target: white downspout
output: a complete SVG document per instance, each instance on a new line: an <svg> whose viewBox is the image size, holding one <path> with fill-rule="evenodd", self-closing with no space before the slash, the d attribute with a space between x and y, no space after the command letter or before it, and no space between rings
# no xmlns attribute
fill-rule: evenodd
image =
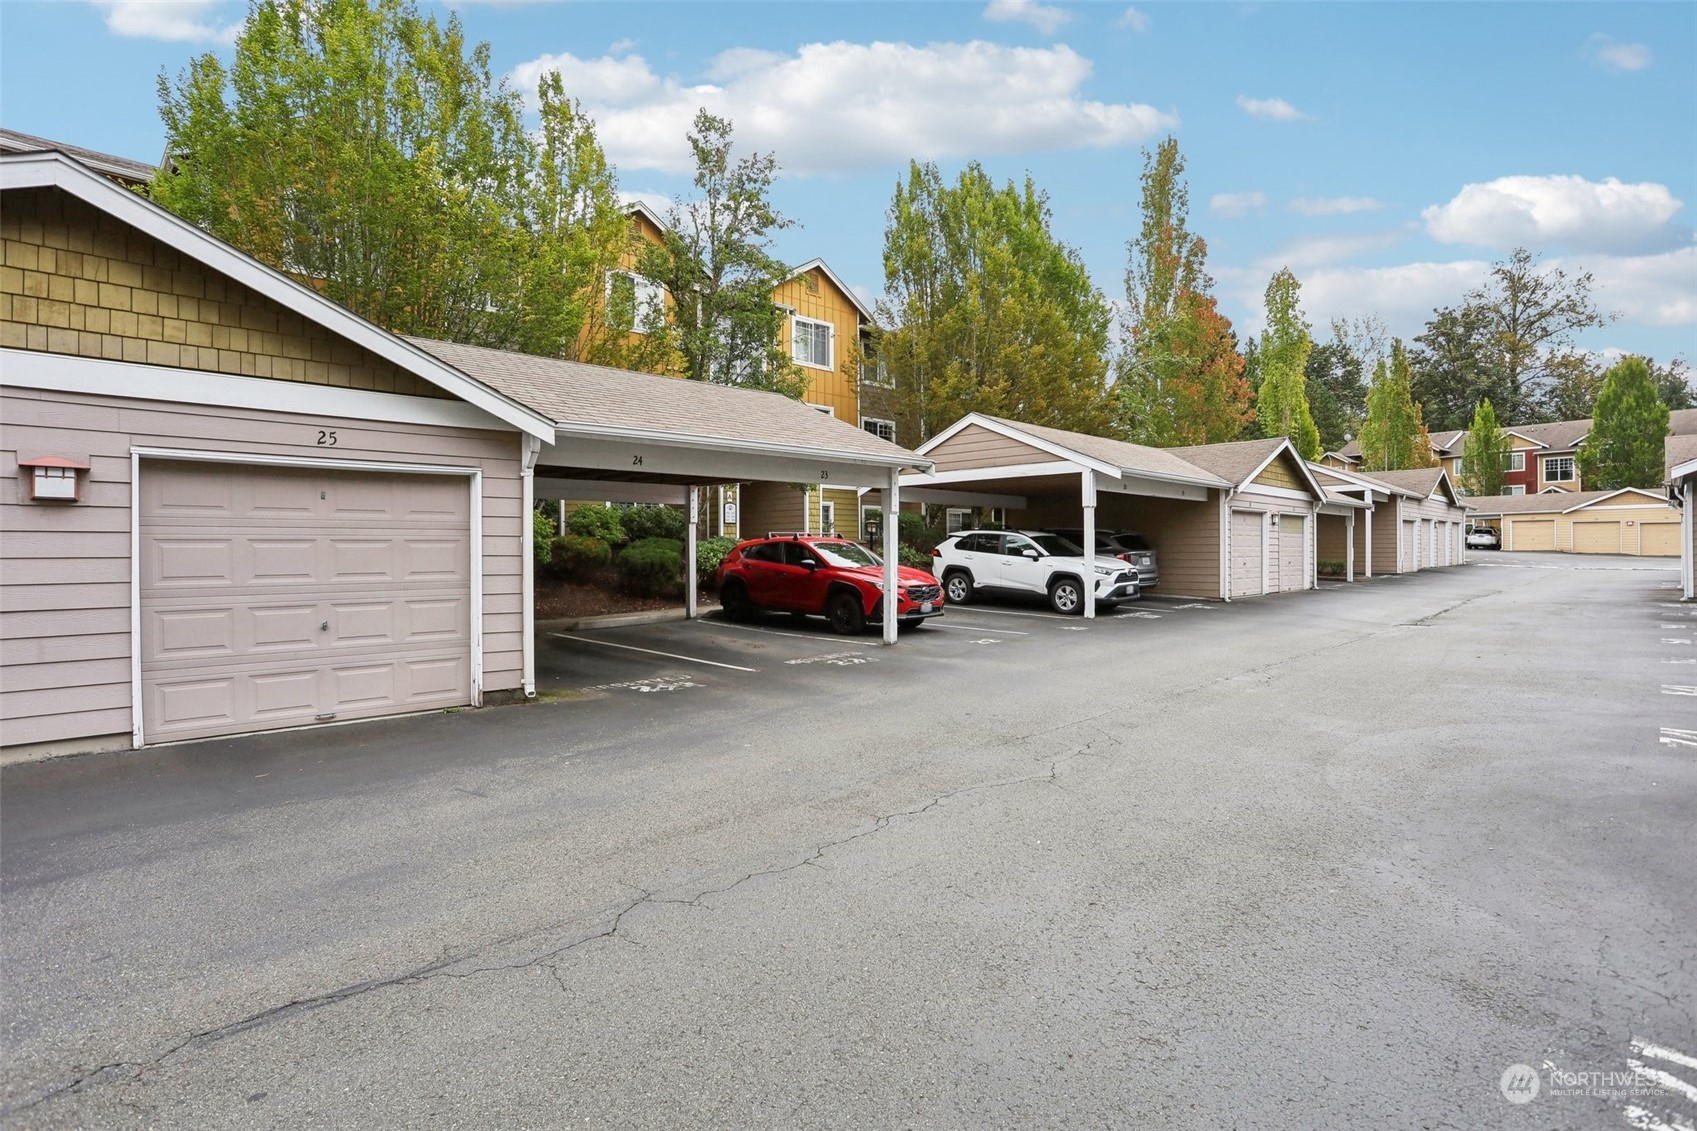
<svg viewBox="0 0 1697 1131"><path fill-rule="evenodd" d="M523 515L521 575L522 647L522 678L524 695L528 699L536 697L535 620L535 558L533 513L535 505L535 470L541 448L541 440L525 434L521 439L521 486ZM562 499L561 510L563 531L564 503Z"/></svg>

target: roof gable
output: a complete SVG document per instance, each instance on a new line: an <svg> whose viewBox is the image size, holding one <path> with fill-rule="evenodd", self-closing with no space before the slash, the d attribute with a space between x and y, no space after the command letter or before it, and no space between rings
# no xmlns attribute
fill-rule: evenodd
<svg viewBox="0 0 1697 1131"><path fill-rule="evenodd" d="M1327 494L1306 462L1302 460L1287 437L1271 438L1172 448L1167 451L1222 478L1238 489L1243 489L1253 482L1277 460L1288 460L1287 466L1306 491L1318 500L1325 500Z"/></svg>
<svg viewBox="0 0 1697 1131"><path fill-rule="evenodd" d="M527 434L551 442L554 433L548 420L396 336L374 325L99 174L60 152L38 152L0 155L0 190L56 188L125 224L353 344Z"/></svg>
<svg viewBox="0 0 1697 1131"><path fill-rule="evenodd" d="M859 296L830 269L823 259L816 258L795 268L785 281L792 280L811 272L817 272L833 286L860 314L863 321L871 323L874 317L874 313Z"/></svg>

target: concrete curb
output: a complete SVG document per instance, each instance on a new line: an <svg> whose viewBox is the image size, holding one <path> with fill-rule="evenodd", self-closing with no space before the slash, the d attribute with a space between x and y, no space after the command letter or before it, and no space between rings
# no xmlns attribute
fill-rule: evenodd
<svg viewBox="0 0 1697 1131"><path fill-rule="evenodd" d="M686 609L678 608L631 613L537 621L536 628L537 632L588 629L651 624L687 619ZM715 607L700 609L701 616L718 610Z"/></svg>

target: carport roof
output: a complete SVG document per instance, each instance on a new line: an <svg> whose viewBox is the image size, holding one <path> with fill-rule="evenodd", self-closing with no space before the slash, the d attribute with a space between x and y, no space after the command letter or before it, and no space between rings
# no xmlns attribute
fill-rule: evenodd
<svg viewBox="0 0 1697 1131"><path fill-rule="evenodd" d="M1307 482L1314 497L1324 500L1327 494L1309 466L1285 436L1262 439L1175 448L1168 450L1187 461L1227 480L1232 487L1244 487L1260 473L1286 448Z"/></svg>
<svg viewBox="0 0 1697 1131"><path fill-rule="evenodd" d="M1358 476L1384 484L1402 494L1419 498L1428 498L1442 486L1454 504L1465 505L1448 479L1447 473L1440 467L1433 467L1373 472L1357 472Z"/></svg>
<svg viewBox="0 0 1697 1131"><path fill-rule="evenodd" d="M1565 491L1520 495L1469 497L1468 505L1481 514L1490 515L1552 513L1565 513L1583 508L1600 500L1628 493L1645 495L1649 503L1666 502L1663 497L1647 490L1636 488L1571 492Z"/></svg>
<svg viewBox="0 0 1697 1131"><path fill-rule="evenodd" d="M822 455L849 462L901 468L929 468L932 462L865 431L777 393L705 383L559 359L420 338L408 338L412 344L498 392L555 421L559 434L603 438L651 439L669 443L694 441L747 450Z"/></svg>
<svg viewBox="0 0 1697 1131"><path fill-rule="evenodd" d="M1665 442L1665 467L1666 477L1671 481L1676 470L1680 470L1682 476L1690 474L1692 470L1683 466L1697 460L1697 435L1675 435L1667 438Z"/></svg>
<svg viewBox="0 0 1697 1131"><path fill-rule="evenodd" d="M1010 430L1120 470L1161 479L1219 487L1231 485L1205 469L1174 454L1174 450L1154 448L1128 442L973 413L925 445L923 451L941 442L962 425L972 422L997 426L998 432Z"/></svg>

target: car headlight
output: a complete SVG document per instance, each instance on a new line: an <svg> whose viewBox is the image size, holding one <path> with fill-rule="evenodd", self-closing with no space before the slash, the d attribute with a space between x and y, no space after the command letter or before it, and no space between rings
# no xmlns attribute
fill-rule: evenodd
<svg viewBox="0 0 1697 1131"><path fill-rule="evenodd" d="M1098 565L1095 568L1097 574L1103 576L1111 576L1116 572L1115 568Z"/></svg>

